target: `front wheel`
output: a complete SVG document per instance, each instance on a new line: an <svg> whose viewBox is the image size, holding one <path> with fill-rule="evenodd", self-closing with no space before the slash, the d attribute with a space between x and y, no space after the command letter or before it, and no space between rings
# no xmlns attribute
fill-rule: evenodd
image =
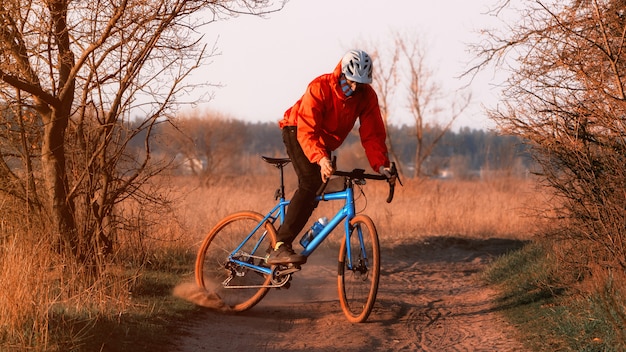
<svg viewBox="0 0 626 352"><path fill-rule="evenodd" d="M375 303L380 275L380 250L377 232L373 222L367 215L357 215L350 222L351 233L348 240L344 240L339 251L338 284L339 297L342 309L348 320L354 323L360 323L366 321Z"/></svg>
<svg viewBox="0 0 626 352"><path fill-rule="evenodd" d="M271 275L267 275L237 264L229 259L232 253L232 258L255 265L264 266L266 256L268 248L272 248L276 241L276 231L273 225L267 221L263 222L263 216L255 212L240 212L229 215L219 222L209 233L204 240L197 254L195 269L195 276L197 285L206 290L218 294L224 302L233 311L239 312L249 309L259 302L269 290ZM242 245L238 252L233 252L239 245Z"/></svg>

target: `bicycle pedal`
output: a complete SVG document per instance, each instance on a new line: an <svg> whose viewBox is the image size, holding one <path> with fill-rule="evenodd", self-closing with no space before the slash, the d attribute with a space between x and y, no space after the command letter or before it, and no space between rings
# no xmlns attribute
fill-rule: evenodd
<svg viewBox="0 0 626 352"><path fill-rule="evenodd" d="M299 265L295 265L291 264L285 268L280 268L282 267L277 268L275 272L276 272L277 275L280 276L291 274L301 270L301 268Z"/></svg>

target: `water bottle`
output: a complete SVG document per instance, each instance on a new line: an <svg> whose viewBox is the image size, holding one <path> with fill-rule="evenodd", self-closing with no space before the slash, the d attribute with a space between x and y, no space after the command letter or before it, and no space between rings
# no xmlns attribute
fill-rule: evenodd
<svg viewBox="0 0 626 352"><path fill-rule="evenodd" d="M305 249L313 239L313 238L317 236L326 225L327 223L327 219L326 217L322 217L316 221L308 231L304 234L300 240L300 243Z"/></svg>

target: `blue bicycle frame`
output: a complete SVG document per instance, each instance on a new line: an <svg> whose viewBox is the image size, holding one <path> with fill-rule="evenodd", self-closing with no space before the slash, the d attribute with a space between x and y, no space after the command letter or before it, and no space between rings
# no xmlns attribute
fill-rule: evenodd
<svg viewBox="0 0 626 352"><path fill-rule="evenodd" d="M328 236L344 219L350 220L356 215L354 201L354 191L351 185L342 191L327 193L316 197L316 201L322 201L345 200L345 204L321 231L303 250L301 254L308 257ZM249 234L246 238L229 256L229 260L239 265L262 273L268 275L272 275L272 268L257 265L236 259L236 256L244 245L252 236L267 220L274 225L278 219L281 225L284 220L286 209L290 202L281 195L278 203ZM350 226L350 221L345 221L344 229L346 236L346 241L350 241L348 237L351 231ZM255 246L251 254L257 253L259 247L265 236L264 234ZM347 259L351 261L350 246L345 246L348 252ZM352 268L352 263L348 261L348 267ZM363 236L359 231L359 237Z"/></svg>
<svg viewBox="0 0 626 352"><path fill-rule="evenodd" d="M226 306L237 312L248 310L258 303L271 288L289 288L293 274L301 270L300 263L280 263L268 266L267 259L277 238L276 230L284 224L287 210L291 202L285 195L283 169L291 160L287 158L262 157L264 161L278 168L280 172L280 183L274 198L276 203L266 215L251 211L243 211L231 214L221 220L207 235L201 245L196 259L195 276L197 284L210 292L215 290ZM309 257L334 230L343 226L343 238L339 248L337 280L341 307L349 322L357 323L366 321L374 306L380 278L380 246L377 231L372 219L365 214L356 213L355 191L365 196L360 187L368 180L384 180L389 184L388 203L393 199L395 184L398 179L395 164L391 163L390 168L384 175L367 174L362 168L349 171L335 170L332 179L322 185L315 199L319 202L344 200L339 209L323 228L314 236L300 253L304 258ZM207 280L213 283L221 282L221 286L206 285Z"/></svg>

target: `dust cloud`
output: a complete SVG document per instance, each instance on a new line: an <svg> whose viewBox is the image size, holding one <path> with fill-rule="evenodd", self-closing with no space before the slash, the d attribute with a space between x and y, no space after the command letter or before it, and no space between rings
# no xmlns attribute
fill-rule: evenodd
<svg viewBox="0 0 626 352"><path fill-rule="evenodd" d="M199 306L223 312L228 312L231 308L225 304L218 294L211 292L199 287L194 282L187 282L177 285L173 290L173 296L183 299Z"/></svg>

